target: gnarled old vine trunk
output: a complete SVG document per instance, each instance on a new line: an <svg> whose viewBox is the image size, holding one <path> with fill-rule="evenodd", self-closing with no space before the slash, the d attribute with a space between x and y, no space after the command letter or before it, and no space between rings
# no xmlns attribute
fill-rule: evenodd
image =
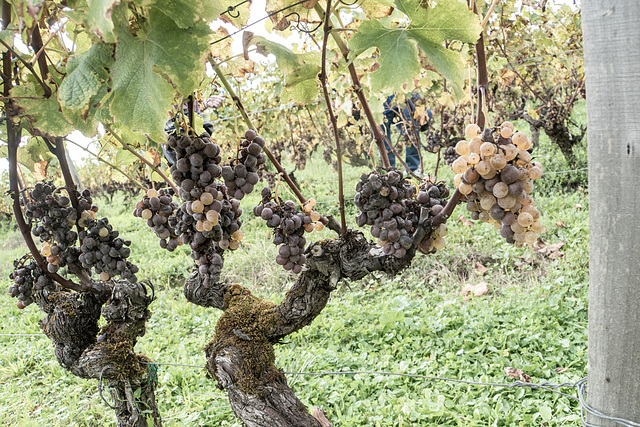
<svg viewBox="0 0 640 427"><path fill-rule="evenodd" d="M155 399L155 367L149 358L133 351L138 338L144 335L146 322L150 317L149 305L153 300L153 294L149 294L145 284L122 281L112 281L112 293L108 299L86 292L69 292L60 288L56 292L36 294L36 302L47 315L40 321L41 328L55 345L55 355L60 365L78 377L99 380L101 395L103 380L110 390L113 406L107 402L116 413L119 427L129 426L144 427L148 425L147 416L151 417L157 426L162 425ZM101 329L97 326L101 314L108 323Z"/></svg>
<svg viewBox="0 0 640 427"><path fill-rule="evenodd" d="M215 336L205 348L208 372L228 394L233 412L248 426L325 426L330 424L322 414L311 415L287 384L286 378L275 365L274 345L286 336L311 323L325 307L331 293L342 279L356 280L362 278L372 271L382 271L394 274L409 265L415 254L415 247L402 258L384 255L379 247L367 241L361 233L347 232L341 238L321 241L313 244L307 249L307 264L297 281L286 294L282 303L276 305L252 295L249 290L239 285L218 285L206 288L197 271L193 273L185 284L185 295L191 302L224 310L215 330ZM414 239L420 242L430 225L420 229Z"/></svg>

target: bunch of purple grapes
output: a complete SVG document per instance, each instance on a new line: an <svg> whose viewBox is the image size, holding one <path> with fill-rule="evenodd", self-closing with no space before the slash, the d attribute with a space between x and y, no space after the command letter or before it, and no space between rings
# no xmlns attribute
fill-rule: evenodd
<svg viewBox="0 0 640 427"><path fill-rule="evenodd" d="M86 229L79 232L79 236L81 245L80 248L81 253L78 258L84 268L90 272L92 268L100 277L100 280L106 281L118 275L132 283L138 282L135 274L139 271L137 266L127 260L131 253L130 249L131 241L125 240L119 237L119 232L113 229L107 218L95 219L91 218L86 221Z"/></svg>
<svg viewBox="0 0 640 427"><path fill-rule="evenodd" d="M160 238L159 244L163 248L171 252L175 250L180 244L176 230L178 219L175 214L179 207L177 203L172 200L172 196L166 190L162 189L158 191L154 189L150 189L142 200L137 203L133 213L134 217L140 217L146 220L147 225L154 230L156 236Z"/></svg>
<svg viewBox="0 0 640 427"><path fill-rule="evenodd" d="M297 208L296 203L290 200L286 201L274 198L269 188L263 188L262 193L262 202L253 209L254 215L265 220L268 227L274 229L273 243L279 247L276 262L288 271L292 271L296 274L300 273L306 261L305 251L306 241L304 235L305 231L321 230L324 226L322 218L313 208L315 201L310 200L301 213Z"/></svg>
<svg viewBox="0 0 640 427"><path fill-rule="evenodd" d="M447 189L442 183L437 185L430 182L424 182L419 192L412 182L404 178L401 172L396 169L392 169L387 172L381 171L362 174L356 188L357 192L354 201L360 212L356 217L357 224L361 227L367 225L371 226L371 233L381 247L386 255L392 255L398 258L404 257L413 244L413 235L418 224L422 208L429 208L429 214L432 218L441 212L449 194Z"/></svg>
<svg viewBox="0 0 640 427"><path fill-rule="evenodd" d="M245 139L240 143L240 147L238 159L230 165L224 166L221 173L228 191L233 198L240 200L247 194L251 192L259 180L258 167L266 162L266 155L262 152L265 145L265 141L262 137L258 136L254 130L247 130L245 133Z"/></svg>
<svg viewBox="0 0 640 427"><path fill-rule="evenodd" d="M10 296L18 299L16 304L19 309L23 309L34 302L37 297L37 293L41 293L46 298L50 292L57 291L59 287L54 281L44 274L35 261L27 262L31 257L30 253L19 259L14 261L14 271L8 276L15 282L8 289Z"/></svg>

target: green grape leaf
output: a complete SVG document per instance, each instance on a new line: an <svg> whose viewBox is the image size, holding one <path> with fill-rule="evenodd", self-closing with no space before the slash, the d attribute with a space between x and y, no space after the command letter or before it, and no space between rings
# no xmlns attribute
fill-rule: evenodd
<svg viewBox="0 0 640 427"><path fill-rule="evenodd" d="M351 41L352 57L356 57L373 46L379 49L379 69L369 75L372 90L401 90L403 85L410 82L420 72L420 65L417 55L418 47L441 74L451 82L457 95L461 97L464 78L465 61L462 54L445 48L443 43L448 40L457 40L469 43L475 43L481 31L478 17L469 10L464 2L457 0L439 0L434 7L425 7L420 0L395 0L396 7L406 15L410 22L405 27L387 27L377 21L364 21Z"/></svg>
<svg viewBox="0 0 640 427"><path fill-rule="evenodd" d="M75 128L85 136L90 138L96 135L98 125L101 121L105 123L110 123L112 120L111 114L108 114L108 109L102 106L103 100L108 94L106 83L100 89L97 94L92 97L89 102L89 108L84 111L77 110L75 111L63 107L62 111L64 115L70 122L74 124Z"/></svg>
<svg viewBox="0 0 640 427"><path fill-rule="evenodd" d="M275 56L278 67L283 73L287 74L291 72L302 65L298 56L298 55L286 47L278 43L266 39L266 38L259 36L254 36L244 42L246 47L252 44L256 45L258 53L264 56L271 54Z"/></svg>
<svg viewBox="0 0 640 427"><path fill-rule="evenodd" d="M410 40L408 30L401 28L387 28L378 21L365 21L360 26L351 40L350 46L354 58L372 47L377 47L380 53L378 58L379 68L369 75L372 91L390 90L401 90L403 84L407 83L420 72L420 64L417 56L418 52L414 42Z"/></svg>
<svg viewBox="0 0 640 427"><path fill-rule="evenodd" d="M123 149L121 149L116 153L115 164L119 166L129 166L139 161L138 157L132 153Z"/></svg>
<svg viewBox="0 0 640 427"><path fill-rule="evenodd" d="M49 151L49 150L45 143L40 139L34 137L30 137L27 145L19 147L17 153L17 162L19 163L33 173L36 167L35 164L39 162L49 162L56 157ZM4 158L8 158L8 145L4 145L0 147L0 157Z"/></svg>
<svg viewBox="0 0 640 427"><path fill-rule="evenodd" d="M306 64L301 67L288 74L285 80L285 96L289 102L289 100L294 102L297 104L309 104L315 101L319 93L318 80L318 75L322 68L318 65Z"/></svg>
<svg viewBox="0 0 640 427"><path fill-rule="evenodd" d="M206 0L206 6L202 0L134 0L135 3L144 6L153 7L166 14L168 18L172 19L178 27L184 29L192 27L203 18L207 21L215 20L221 12L225 9L218 1Z"/></svg>
<svg viewBox="0 0 640 427"><path fill-rule="evenodd" d="M212 32L204 21L189 29L180 29L164 14L152 9L149 14L148 27L134 36L126 30L120 31L120 40L116 47L116 60L112 72L112 94L110 108L114 118L126 127L149 134L153 139L160 140L164 138L164 126L174 98L173 84L182 95L186 96L199 86L204 76L206 54L208 50L208 35Z"/></svg>
<svg viewBox="0 0 640 427"><path fill-rule="evenodd" d="M114 32L114 26L112 16L115 7L120 4L120 0L87 0L88 6L86 21L90 29L95 33L103 40L108 43L114 43L116 40L116 36Z"/></svg>
<svg viewBox="0 0 640 427"><path fill-rule="evenodd" d="M465 1L455 0L439 0L435 7L423 7L423 0L395 0L397 8L408 16L412 20L409 29L416 34L435 43L442 44L444 40L458 40L468 43L475 43L479 36L481 29L478 16L468 9Z"/></svg>
<svg viewBox="0 0 640 427"><path fill-rule="evenodd" d="M19 147L17 154L17 162L26 168L33 173L35 169L35 162L31 158L29 154L23 147ZM8 158L8 146L3 144L0 148L0 158Z"/></svg>
<svg viewBox="0 0 640 427"><path fill-rule="evenodd" d="M89 103L105 83L108 78L109 73L108 69L112 66L114 46L110 44L101 43L93 45L90 50L70 58L67 65L67 75L60 87L58 98L62 107L75 111L79 111L83 112L89 109Z"/></svg>
<svg viewBox="0 0 640 427"><path fill-rule="evenodd" d="M288 102L292 101L299 105L304 105L312 103L317 99L318 91L318 82L315 80L307 79L291 87L285 89L284 96L284 101Z"/></svg>
<svg viewBox="0 0 640 427"><path fill-rule="evenodd" d="M5 43L12 48L13 48L15 32L11 30L2 30L4 31L0 31L0 39ZM0 44L0 52L5 52L8 50L5 46L4 44Z"/></svg>
<svg viewBox="0 0 640 427"><path fill-rule="evenodd" d="M56 95L46 98L42 98L42 89L38 83L33 82L29 82L15 87L11 90L11 96L15 98L15 102L22 119L26 121L25 126L33 136L66 136L74 129L72 124L66 119L60 110L60 106Z"/></svg>
<svg viewBox="0 0 640 427"><path fill-rule="evenodd" d="M30 137L28 143L24 148L27 152L31 158L34 163L37 162L44 161L48 162L52 160L55 156L51 153L49 149L44 142L34 137Z"/></svg>

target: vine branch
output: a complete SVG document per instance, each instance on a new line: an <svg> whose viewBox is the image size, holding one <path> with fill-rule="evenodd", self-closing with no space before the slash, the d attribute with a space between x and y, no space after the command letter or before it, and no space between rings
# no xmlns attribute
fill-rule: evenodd
<svg viewBox="0 0 640 427"><path fill-rule="evenodd" d="M326 60L327 44L329 35L331 31L330 19L331 9L331 0L327 0L327 7L328 13L325 15L323 31L322 57L321 62L322 69L319 78L322 85L323 92L334 134L336 145L338 176L338 187L339 208L342 233L345 233L347 229L346 222L345 209L344 190L342 164L342 148L337 123L337 119L334 113L327 86Z"/></svg>
<svg viewBox="0 0 640 427"><path fill-rule="evenodd" d="M130 181L134 183L138 186L145 191L147 190L142 184L130 175L124 171L116 165L110 162L99 156L99 154L94 153L86 148L75 142L69 139L65 138L67 142L71 143L89 154L95 157L100 162L104 163L112 169L120 173L126 177Z"/></svg>
<svg viewBox="0 0 640 427"><path fill-rule="evenodd" d="M144 163L148 166L155 172L162 177L163 180L174 190L175 194L178 194L178 189L174 183L160 169L135 150L118 135L114 132L109 124L105 124L105 129L115 137L117 141L121 144L123 148L133 154Z"/></svg>
<svg viewBox="0 0 640 427"><path fill-rule="evenodd" d="M44 49L44 47L40 32L38 23L36 21L33 31L31 39L32 48L33 48L35 52L39 52ZM36 55L42 81L46 80L48 76L48 69L46 61L46 57L43 55ZM43 86L43 88L45 90L44 97L49 98L52 93L51 88L47 85Z"/></svg>
<svg viewBox="0 0 640 427"><path fill-rule="evenodd" d="M32 74L36 80L40 85L43 89L46 97L50 96L52 92L50 87L40 78L31 64L27 61L9 45L5 41L0 39L0 43L13 55L21 62L25 65L25 66ZM5 76L10 77L12 73L7 73L6 68L4 71ZM10 94L9 93L5 93L4 96L9 98ZM10 78L5 80L10 82ZM47 96L46 94L50 94Z"/></svg>
<svg viewBox="0 0 640 427"><path fill-rule="evenodd" d="M375 141L380 153L384 168L389 168L390 164L386 149L384 145L385 137L382 133L379 126L376 122L367 99L363 91L354 63L348 58L349 50L341 38L339 33L331 32L331 35L341 52L347 64L352 83L353 88L361 104L362 108L369 123L374 136ZM314 8L321 18L325 20L325 12L319 3L315 3Z"/></svg>
<svg viewBox="0 0 640 427"><path fill-rule="evenodd" d="M251 129L256 129L246 111L242 102L218 65L213 58L209 58L209 61L217 75L220 79L225 88L229 93L241 114L246 125ZM308 201L302 194L298 188L293 182L286 171L273 155L266 145L263 149L266 155L279 173L282 174L283 178L300 202L300 203L304 204Z"/></svg>

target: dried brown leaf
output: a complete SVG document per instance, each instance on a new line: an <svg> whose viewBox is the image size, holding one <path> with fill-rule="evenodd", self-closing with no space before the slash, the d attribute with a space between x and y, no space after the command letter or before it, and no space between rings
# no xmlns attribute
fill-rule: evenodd
<svg viewBox="0 0 640 427"><path fill-rule="evenodd" d="M568 371L569 368L567 367L559 367L555 369L558 374L561 374Z"/></svg>
<svg viewBox="0 0 640 427"><path fill-rule="evenodd" d="M489 270L489 269L479 262L476 262L475 270L475 273L481 276L488 272Z"/></svg>
<svg viewBox="0 0 640 427"><path fill-rule="evenodd" d="M567 224L563 221L560 221L556 222L556 224L557 227L561 227L566 228L567 226Z"/></svg>
<svg viewBox="0 0 640 427"><path fill-rule="evenodd" d="M565 244L564 240L557 243L549 245L546 245L542 239L538 238L538 239L533 246L535 251L544 256L548 256L549 258L554 259L560 258L564 256L563 252L558 249L562 248Z"/></svg>
<svg viewBox="0 0 640 427"><path fill-rule="evenodd" d="M463 297L465 302L469 300L471 295L478 297L485 295L489 293L489 288L487 282L481 282L476 285L473 285L469 283L465 284L460 292Z"/></svg>
<svg viewBox="0 0 640 427"><path fill-rule="evenodd" d="M462 224L470 227L474 225L474 222L471 221L467 219L464 215L460 215L460 216L457 221Z"/></svg>
<svg viewBox="0 0 640 427"><path fill-rule="evenodd" d="M472 293L473 291L473 285L469 283L468 283L466 284L465 284L460 292L462 296L466 297Z"/></svg>
<svg viewBox="0 0 640 427"><path fill-rule="evenodd" d="M525 373L520 369L518 369L511 367L505 367L505 372L508 377L512 379L516 379L527 383L531 382L531 377Z"/></svg>
<svg viewBox="0 0 640 427"><path fill-rule="evenodd" d="M474 296L478 297L480 296L487 295L489 292L489 288L487 283L485 282L481 282L479 283L473 287L473 292Z"/></svg>

